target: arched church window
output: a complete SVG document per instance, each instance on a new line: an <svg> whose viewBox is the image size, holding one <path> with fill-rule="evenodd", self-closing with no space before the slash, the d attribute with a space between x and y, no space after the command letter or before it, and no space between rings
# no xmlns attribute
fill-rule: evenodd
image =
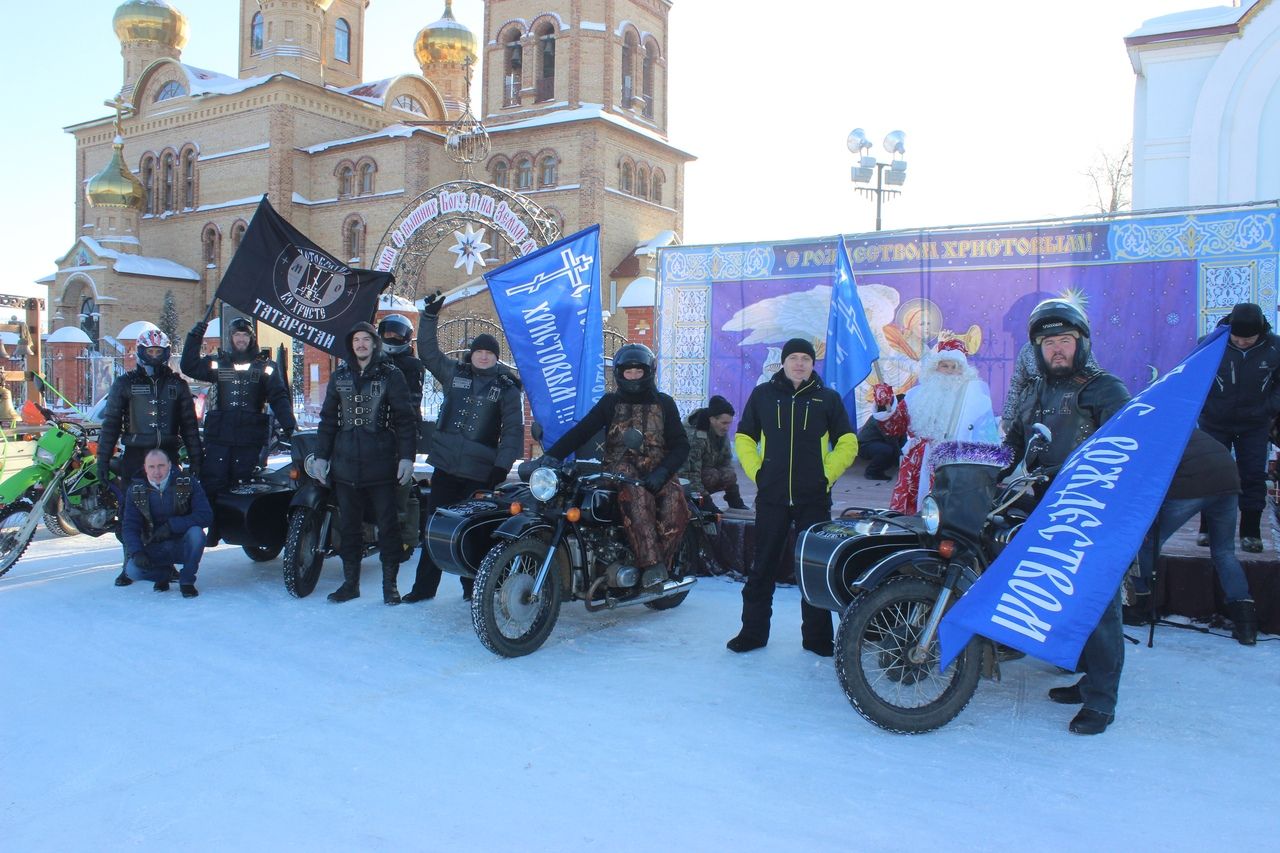
<svg viewBox="0 0 1280 853"><path fill-rule="evenodd" d="M359 172L360 176L360 194L365 195L373 193L373 181L375 169L373 163L365 163L361 165Z"/></svg>
<svg viewBox="0 0 1280 853"><path fill-rule="evenodd" d="M537 33L538 56L539 66L535 100L540 102L552 100L554 96L554 89L556 42L553 25L548 22L539 26Z"/></svg>
<svg viewBox="0 0 1280 853"><path fill-rule="evenodd" d="M174 156L171 152L163 155L161 172L163 184L162 189L163 194L161 207L163 211L170 211L175 209L175 167Z"/></svg>
<svg viewBox="0 0 1280 853"><path fill-rule="evenodd" d="M196 158L195 151L189 149L182 154L183 182L183 207L187 209L195 209L195 164Z"/></svg>
<svg viewBox="0 0 1280 853"><path fill-rule="evenodd" d="M335 25L335 30L334 53L336 60L344 62L350 62L350 25L344 18L338 18Z"/></svg>
<svg viewBox="0 0 1280 853"><path fill-rule="evenodd" d="M263 17L261 12L256 12L253 17L251 24L251 52L256 54L262 51L264 45L263 34L264 36Z"/></svg>
<svg viewBox="0 0 1280 853"><path fill-rule="evenodd" d="M509 186L509 165L504 161L499 161L493 165L493 182L495 186L506 188Z"/></svg>
<svg viewBox="0 0 1280 853"><path fill-rule="evenodd" d="M533 170L531 158L522 158L516 163L517 177L517 189L524 190L532 188L533 182Z"/></svg>
<svg viewBox="0 0 1280 853"><path fill-rule="evenodd" d="M94 298L90 295L85 297L80 304L79 313L80 328L90 339L92 348L96 350L98 346L100 322L100 315Z"/></svg>
<svg viewBox="0 0 1280 853"><path fill-rule="evenodd" d="M522 85L522 59L523 51L521 43L521 34L518 29L512 29L505 36L503 57L504 61L503 100L504 106L510 106L519 104L519 96Z"/></svg>
<svg viewBox="0 0 1280 853"><path fill-rule="evenodd" d="M621 104L622 108L627 109L631 108L634 95L635 61L639 46L636 34L629 29L625 36L622 51L622 81Z"/></svg>
<svg viewBox="0 0 1280 853"><path fill-rule="evenodd" d="M624 192L630 194L633 190L633 168L632 164L628 162L623 162L621 169L620 189Z"/></svg>
<svg viewBox="0 0 1280 853"><path fill-rule="evenodd" d="M655 171L652 176L651 181L651 200L656 203L661 204L663 200L662 198L664 178L663 174L659 171Z"/></svg>
<svg viewBox="0 0 1280 853"><path fill-rule="evenodd" d="M217 228L212 222L204 227L202 234L202 258L207 267L215 267L219 264L220 256L220 235Z"/></svg>
<svg viewBox="0 0 1280 853"><path fill-rule="evenodd" d="M169 80L163 84L157 92L153 100L155 102L159 102L170 99L180 97L188 93L185 88L180 82L173 80Z"/></svg>
<svg viewBox="0 0 1280 853"><path fill-rule="evenodd" d="M657 45L651 41L646 41L643 58L642 81L643 113L646 118L653 118L655 113L654 105L655 101L655 69L657 58Z"/></svg>
<svg viewBox="0 0 1280 853"><path fill-rule="evenodd" d="M354 171L352 167L348 165L344 165L339 172L339 197L348 197L353 194L354 182Z"/></svg>
<svg viewBox="0 0 1280 853"><path fill-rule="evenodd" d="M638 197L647 199L649 194L649 175L647 167L641 166L637 169L635 193Z"/></svg>
<svg viewBox="0 0 1280 853"><path fill-rule="evenodd" d="M233 248L233 253L239 250L242 241L247 228L246 223L242 220L237 220L232 226L230 234Z"/></svg>
<svg viewBox="0 0 1280 853"><path fill-rule="evenodd" d="M365 233L366 227L362 218L358 216L352 216L343 225L343 252L349 263L358 262L364 253Z"/></svg>
<svg viewBox="0 0 1280 853"><path fill-rule="evenodd" d="M156 214L156 163L154 157L148 156L143 160L141 171L144 190L144 214Z"/></svg>
<svg viewBox="0 0 1280 853"><path fill-rule="evenodd" d="M554 186L557 182L557 161L555 157L551 156L546 156L541 160L539 174L539 182L541 186Z"/></svg>
<svg viewBox="0 0 1280 853"><path fill-rule="evenodd" d="M403 94L398 96L394 99L392 104L393 108L412 114L426 116L426 111L422 103L412 96Z"/></svg>

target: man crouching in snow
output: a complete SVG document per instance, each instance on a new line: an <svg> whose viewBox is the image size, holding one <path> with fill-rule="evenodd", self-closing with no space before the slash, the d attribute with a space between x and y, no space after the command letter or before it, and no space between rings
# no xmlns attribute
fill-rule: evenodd
<svg viewBox="0 0 1280 853"><path fill-rule="evenodd" d="M213 514L203 488L194 476L173 471L167 454L158 448L148 452L144 460L145 480L132 482L127 491L122 522L122 534L129 556L125 571L133 580L152 580L156 591L168 591L176 563L183 564L178 579L183 598L192 598L198 595L195 580L206 542L205 528L212 522Z"/></svg>

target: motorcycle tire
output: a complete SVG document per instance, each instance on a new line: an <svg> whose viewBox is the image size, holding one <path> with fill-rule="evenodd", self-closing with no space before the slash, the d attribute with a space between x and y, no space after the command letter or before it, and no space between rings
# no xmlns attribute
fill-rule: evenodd
<svg viewBox="0 0 1280 853"><path fill-rule="evenodd" d="M925 625L941 588L935 583L911 576L896 576L853 600L844 611L835 639L835 669L842 688L856 711L871 723L892 732L910 734L930 732L947 724L965 708L976 691L982 663L981 642L975 638L944 672L938 672L939 646L936 636L925 663L915 664L905 656Z"/></svg>
<svg viewBox="0 0 1280 853"><path fill-rule="evenodd" d="M322 523L322 512L308 507L297 507L290 512L288 531L283 551L283 577L287 591L296 598L304 598L314 591L321 573L325 556L324 544L317 541Z"/></svg>
<svg viewBox="0 0 1280 853"><path fill-rule="evenodd" d="M471 605L473 626L482 644L493 653L505 657L517 657L529 654L540 648L550 634L558 618L562 595L561 584L554 564L538 601L526 601L548 549L548 541L542 537L529 536L514 540L500 542L487 553L476 574Z"/></svg>
<svg viewBox="0 0 1280 853"><path fill-rule="evenodd" d="M29 546L32 536L19 541L19 532L26 523L33 508L32 501L22 499L9 504L0 514L0 576L3 576L18 560Z"/></svg>
<svg viewBox="0 0 1280 853"><path fill-rule="evenodd" d="M80 532L69 519L64 516L61 511L61 500L57 499L55 507L45 511L43 515L43 522L45 527L52 536L62 538L81 534Z"/></svg>
<svg viewBox="0 0 1280 853"><path fill-rule="evenodd" d="M691 574L696 574L702 563L698 539L691 524L685 531L680 547L676 555L672 573L673 578L680 579ZM669 610L678 607L687 598L689 591L680 593L645 603L645 607L657 611Z"/></svg>
<svg viewBox="0 0 1280 853"><path fill-rule="evenodd" d="M255 562L268 562L276 558L281 552L284 546L255 546L243 545L242 549L249 559Z"/></svg>

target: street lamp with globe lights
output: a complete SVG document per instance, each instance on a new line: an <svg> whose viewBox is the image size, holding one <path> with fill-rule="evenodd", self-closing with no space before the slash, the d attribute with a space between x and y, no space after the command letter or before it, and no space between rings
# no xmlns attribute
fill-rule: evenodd
<svg viewBox="0 0 1280 853"><path fill-rule="evenodd" d="M884 195L897 195L902 191L885 187L903 186L905 180L907 164L900 156L905 153L905 134L900 130L891 131L883 141L884 148L892 157L891 162L880 162L867 153L873 146L862 128L855 128L847 138L847 148L859 158L857 164L851 168L851 179L856 183L869 184L874 174L876 186L855 186L858 191L876 197L876 217L875 230L880 232L882 203Z"/></svg>

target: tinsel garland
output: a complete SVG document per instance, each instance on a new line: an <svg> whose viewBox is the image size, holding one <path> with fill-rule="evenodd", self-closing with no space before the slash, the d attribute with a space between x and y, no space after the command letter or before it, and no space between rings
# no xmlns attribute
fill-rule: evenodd
<svg viewBox="0 0 1280 853"><path fill-rule="evenodd" d="M931 462L935 468L942 465L960 463L989 465L1004 468L1013 462L1013 450L1006 445L974 442L952 441L943 441L935 444L931 454Z"/></svg>

